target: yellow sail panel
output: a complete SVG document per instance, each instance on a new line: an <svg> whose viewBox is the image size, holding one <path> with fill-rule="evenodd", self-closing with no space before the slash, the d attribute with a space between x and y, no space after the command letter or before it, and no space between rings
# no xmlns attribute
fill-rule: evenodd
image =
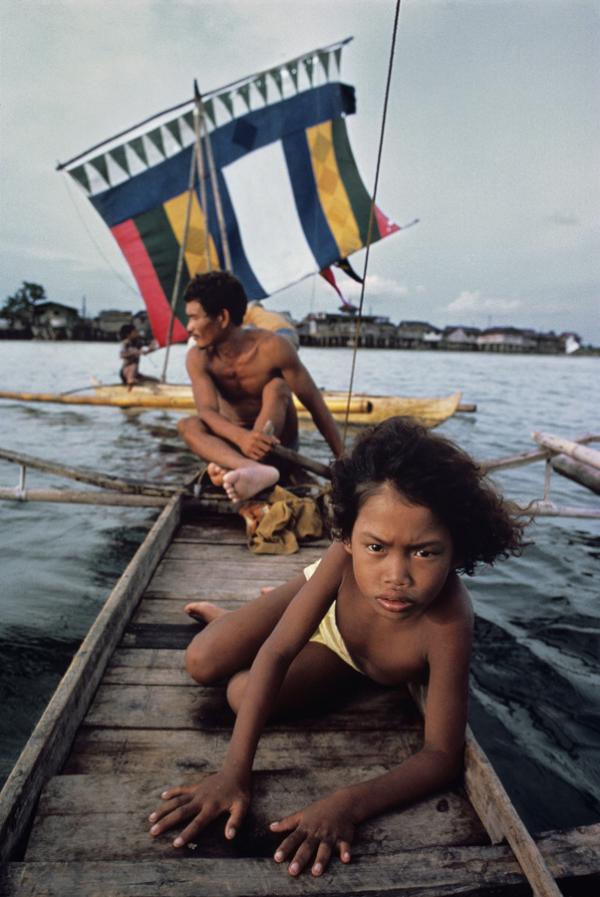
<svg viewBox="0 0 600 897"><path fill-rule="evenodd" d="M363 245L352 207L338 168L333 141L331 120L306 129L306 134L309 147L313 171L322 208L340 253L340 257L345 257L361 248Z"/></svg>
<svg viewBox="0 0 600 897"><path fill-rule="evenodd" d="M208 263L206 251L206 220L195 193L193 191L185 258L190 277L219 268L219 262L213 239L209 235L210 266ZM179 244L183 244L189 193L187 191L163 203L164 209L174 234Z"/></svg>

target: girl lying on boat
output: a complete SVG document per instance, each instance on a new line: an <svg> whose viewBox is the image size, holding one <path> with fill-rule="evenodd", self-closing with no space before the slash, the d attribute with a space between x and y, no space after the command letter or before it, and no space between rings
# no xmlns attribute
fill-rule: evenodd
<svg viewBox="0 0 600 897"><path fill-rule="evenodd" d="M332 464L333 543L323 558L290 581L230 613L204 601L189 605L185 610L209 624L192 640L186 655L187 670L203 686L228 678L227 698L237 718L222 770L193 785L170 788L162 794L163 804L149 816L154 837L182 823L186 825L174 841L175 848L194 841L211 820L226 813L225 838L233 839L251 803L251 772L258 741L268 719L277 714L297 715L325 699L334 702L364 676L387 687L410 683L428 684L423 748L394 769L363 782L345 786L269 826L272 832L284 836L273 857L294 876L310 865L313 876L323 874L334 852L347 864L357 826L369 818L421 798L447 784L461 772L466 720L473 613L467 590L457 574L471 574L478 563L492 564L498 557L520 552L523 528L468 455L447 440L404 418L391 418L361 436L351 453Z"/></svg>

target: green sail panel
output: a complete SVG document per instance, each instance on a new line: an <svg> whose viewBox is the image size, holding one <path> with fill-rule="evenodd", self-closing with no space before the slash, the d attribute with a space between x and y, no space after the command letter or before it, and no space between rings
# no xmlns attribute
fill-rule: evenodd
<svg viewBox="0 0 600 897"><path fill-rule="evenodd" d="M371 212L371 198L365 187L359 174L351 148L344 118L339 118L332 121L332 134L336 158L340 174L356 219L363 245L367 245L369 233L369 220ZM371 226L370 243L374 242L381 238L375 214Z"/></svg>
<svg viewBox="0 0 600 897"><path fill-rule="evenodd" d="M147 252L152 261L156 274L167 299L171 303L175 283L177 266L179 258L180 246L174 234L164 208L161 206L137 216L134 221ZM185 309L182 299L183 291L190 278L189 271L184 259L179 298L176 307L176 315L185 322Z"/></svg>

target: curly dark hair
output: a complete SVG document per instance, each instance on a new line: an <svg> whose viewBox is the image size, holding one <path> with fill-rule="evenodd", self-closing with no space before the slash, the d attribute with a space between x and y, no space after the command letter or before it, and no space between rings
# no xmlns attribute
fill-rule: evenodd
<svg viewBox="0 0 600 897"><path fill-rule="evenodd" d="M247 297L242 283L233 275L226 271L217 270L194 276L185 290L184 297L185 302L199 301L208 317L216 317L224 308L229 311L232 323L241 326L247 306Z"/></svg>
<svg viewBox="0 0 600 897"><path fill-rule="evenodd" d="M390 483L409 503L428 507L447 528L452 538L459 571L472 575L478 563L492 564L497 558L520 553L523 543L524 522L517 517L516 508L500 496L471 457L451 441L432 433L411 418L393 417L370 429L359 437L350 453L332 463L332 505L333 517L332 534L335 539L348 541L360 509L366 500L378 491L384 483Z"/></svg>

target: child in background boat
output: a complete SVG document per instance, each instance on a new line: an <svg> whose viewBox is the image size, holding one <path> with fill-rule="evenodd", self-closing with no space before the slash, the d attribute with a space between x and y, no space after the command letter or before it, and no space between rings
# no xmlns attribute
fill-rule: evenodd
<svg viewBox="0 0 600 897"><path fill-rule="evenodd" d="M154 340L148 346L144 345L141 335L134 324L126 324L121 327L119 335L121 340L120 355L122 363L120 374L122 382L131 390L134 385L145 382L158 382L158 378L142 375L139 371L139 364L141 355L148 354L159 347Z"/></svg>
<svg viewBox="0 0 600 897"><path fill-rule="evenodd" d="M457 574L520 550L523 528L471 459L452 443L406 418L391 418L361 436L351 453L332 464L333 533L335 540L322 559L285 584L230 613L204 601L189 605L185 610L209 624L191 643L186 654L187 669L196 681L206 686L228 677L227 698L237 717L223 769L193 785L170 788L161 795L164 802L149 818L154 837L183 822L187 825L173 841L177 848L197 839L202 829L217 816L226 813L225 838L234 838L250 806L252 762L264 724L276 713L297 714L325 699L334 701L365 676L382 685L428 684L423 748L394 769L363 782L347 785L269 826L285 836L275 852L275 862L288 862L288 872L295 877L309 864L315 877L325 870L334 851L347 864L357 826L368 818L421 798L450 782L461 770L466 721L473 615L469 594Z"/></svg>

